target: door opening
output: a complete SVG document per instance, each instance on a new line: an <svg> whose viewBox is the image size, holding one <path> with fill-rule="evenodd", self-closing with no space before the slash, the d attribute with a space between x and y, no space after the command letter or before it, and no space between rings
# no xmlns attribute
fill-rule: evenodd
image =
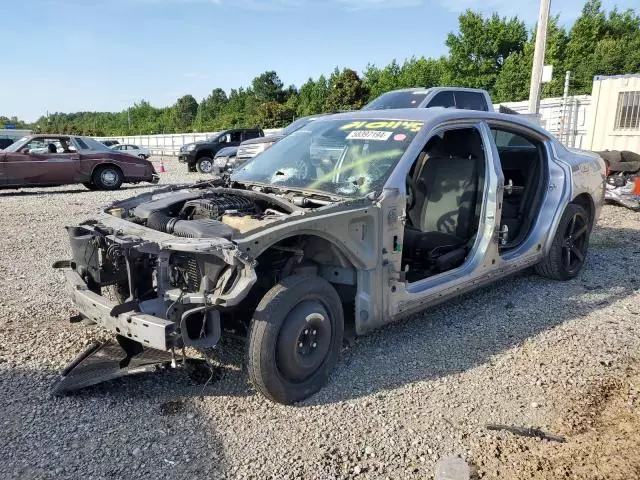
<svg viewBox="0 0 640 480"><path fill-rule="evenodd" d="M430 138L407 176L407 215L404 233L402 267L406 272L406 278L409 283L457 268L464 263L475 242L478 231L485 182L486 158L481 135L477 128L467 127L443 130Z"/></svg>

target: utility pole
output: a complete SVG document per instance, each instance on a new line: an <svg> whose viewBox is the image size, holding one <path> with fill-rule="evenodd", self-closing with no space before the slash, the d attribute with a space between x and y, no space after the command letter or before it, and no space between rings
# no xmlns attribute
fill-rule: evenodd
<svg viewBox="0 0 640 480"><path fill-rule="evenodd" d="M540 7L537 27L536 40L533 61L530 87L529 108L529 113L538 114L539 110L541 86L542 74L544 63L546 44L548 20L551 0L540 0Z"/></svg>

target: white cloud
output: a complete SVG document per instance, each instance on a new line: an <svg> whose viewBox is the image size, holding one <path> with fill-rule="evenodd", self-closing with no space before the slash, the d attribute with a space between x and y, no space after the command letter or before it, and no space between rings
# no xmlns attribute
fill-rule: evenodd
<svg viewBox="0 0 640 480"><path fill-rule="evenodd" d="M516 16L530 25L536 24L538 18L539 0L437 0L443 9L456 13L461 13L468 9L482 13L486 15L497 13L501 16L508 17ZM585 0L552 0L550 7L550 16L560 15L561 23L572 23L579 15Z"/></svg>
<svg viewBox="0 0 640 480"><path fill-rule="evenodd" d="M209 75L204 73L198 72L188 72L183 74L184 79L185 78L194 79L208 79Z"/></svg>
<svg viewBox="0 0 640 480"><path fill-rule="evenodd" d="M345 9L353 11L358 10L380 9L391 8L415 7L423 4L425 0L337 0L337 3L342 5Z"/></svg>
<svg viewBox="0 0 640 480"><path fill-rule="evenodd" d="M142 3L157 4L182 3L191 3L210 4L220 6L228 6L247 10L268 11L291 10L310 5L328 6L349 11L371 10L376 9L413 7L424 4L426 0L135 0Z"/></svg>

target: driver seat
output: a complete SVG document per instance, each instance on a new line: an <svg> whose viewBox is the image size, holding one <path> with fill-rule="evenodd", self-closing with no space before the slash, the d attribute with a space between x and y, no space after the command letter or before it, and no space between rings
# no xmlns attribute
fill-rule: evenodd
<svg viewBox="0 0 640 480"><path fill-rule="evenodd" d="M57 153L57 148L53 143L49 143L48 146L48 153Z"/></svg>

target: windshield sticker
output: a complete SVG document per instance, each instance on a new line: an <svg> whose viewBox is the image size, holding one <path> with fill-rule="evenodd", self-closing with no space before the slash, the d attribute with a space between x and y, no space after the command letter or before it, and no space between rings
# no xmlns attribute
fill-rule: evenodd
<svg viewBox="0 0 640 480"><path fill-rule="evenodd" d="M390 137L394 133L390 131L366 130L356 130L349 133L346 138L348 140L364 140L387 141Z"/></svg>
<svg viewBox="0 0 640 480"><path fill-rule="evenodd" d="M405 141L407 139L407 135L400 133L401 134L396 134L393 138L394 141L398 141L399 142Z"/></svg>
<svg viewBox="0 0 640 480"><path fill-rule="evenodd" d="M342 126L340 130L359 130L363 129L370 130L378 130L382 129L399 130L404 129L410 132L415 133L419 132L424 125L424 122L414 121L355 121Z"/></svg>

